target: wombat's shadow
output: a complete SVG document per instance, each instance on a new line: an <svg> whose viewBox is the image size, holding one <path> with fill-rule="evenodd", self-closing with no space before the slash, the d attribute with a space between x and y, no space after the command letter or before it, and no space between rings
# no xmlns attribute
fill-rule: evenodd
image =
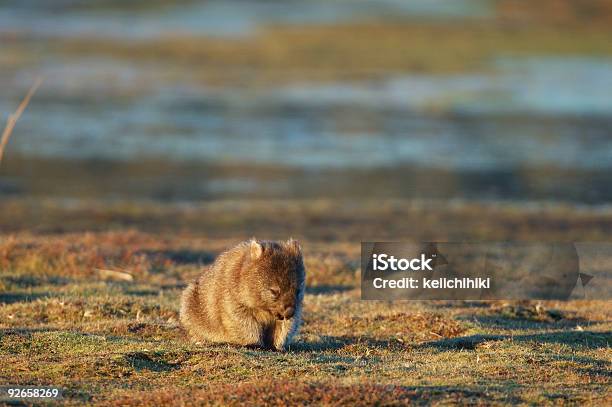
<svg viewBox="0 0 612 407"><path fill-rule="evenodd" d="M224 348L231 348L237 350L246 350L260 352L272 352L307 353L333 351L338 350L344 347L358 344L370 348L383 348L388 349L392 347L404 347L399 342L392 340L383 340L375 339L359 336L341 336L337 337L331 336L320 336L315 340L304 340L299 338L293 342L283 352L272 348L268 348L256 345L245 346L233 344L225 344L205 343L199 344L205 346L216 346ZM186 341L189 341L185 333L185 335Z"/></svg>

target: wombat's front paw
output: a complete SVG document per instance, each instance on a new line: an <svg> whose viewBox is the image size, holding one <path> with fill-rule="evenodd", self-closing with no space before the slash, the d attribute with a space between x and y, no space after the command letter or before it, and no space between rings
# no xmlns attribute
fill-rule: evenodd
<svg viewBox="0 0 612 407"><path fill-rule="evenodd" d="M276 321L273 334L273 347L278 351L284 351L286 346L289 333L294 322L293 318L288 320Z"/></svg>
<svg viewBox="0 0 612 407"><path fill-rule="evenodd" d="M272 350L280 352L282 352L286 350L286 345L284 341L280 343L275 343Z"/></svg>

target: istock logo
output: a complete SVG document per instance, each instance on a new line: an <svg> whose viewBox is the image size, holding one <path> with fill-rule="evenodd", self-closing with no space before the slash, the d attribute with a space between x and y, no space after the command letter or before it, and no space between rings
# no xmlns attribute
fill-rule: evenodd
<svg viewBox="0 0 612 407"><path fill-rule="evenodd" d="M433 270L430 264L433 260L433 258L428 258L422 253L420 258L411 258L413 259L399 258L399 259L394 256L389 256L386 254L372 254L373 264L373 271L404 271L409 270L416 271Z"/></svg>
<svg viewBox="0 0 612 407"><path fill-rule="evenodd" d="M609 300L612 296L612 268L600 265L612 263L612 243L601 242L509 242L361 242L361 299L366 300L548 300L593 299Z"/></svg>

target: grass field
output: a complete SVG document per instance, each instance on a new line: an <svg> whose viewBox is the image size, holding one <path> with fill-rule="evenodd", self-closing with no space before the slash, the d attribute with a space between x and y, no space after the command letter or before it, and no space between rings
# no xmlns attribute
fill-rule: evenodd
<svg viewBox="0 0 612 407"><path fill-rule="evenodd" d="M612 402L611 373L612 309L607 301L539 302L368 302L359 300L359 241L367 239L529 239L600 240L609 238L612 211L605 208L590 211L569 206L553 205L531 206L428 202L348 203L320 201L308 202L221 202L192 206L65 203L15 200L0 202L0 315L0 383L54 385L64 388L65 402L120 405L219 404L265 403L275 405L315 402L322 405L379 403L385 406L410 402L422 404L575 404L602 405ZM181 288L221 251L253 235L259 238L300 238L304 249L307 271L304 324L295 344L285 353L252 350L223 345L197 346L189 343L177 322Z"/></svg>
<svg viewBox="0 0 612 407"><path fill-rule="evenodd" d="M286 85L361 84L376 86L389 78L495 74L497 61L504 58L559 57L607 64L612 53L612 2L608 0L495 0L490 18L376 18L325 24L269 24L245 36L218 37L189 32L129 38L38 31L28 27L1 32L0 73L7 109L20 101L31 76L48 73L43 89L37 94L3 163L0 186L0 385L53 385L63 388L65 405L122 405L371 405L435 404L612 405L612 309L610 301L537 302L471 301L381 302L360 301L360 241L612 241L612 207L548 203L482 203L491 197L531 200L573 199L580 202L607 202L609 165L579 167L522 166L478 181L454 170L391 166L369 171L354 168L313 171L253 159L253 163L202 159L174 162L165 157L134 156L127 160L102 160L102 154L80 157L80 149L93 135L118 134L129 141L129 133L147 124L147 136L169 139L173 134L210 135L191 126L201 112L212 114L216 123L246 117L245 132L262 117L299 117L303 106L296 104L244 116L220 90L281 89ZM304 249L307 277L303 328L289 351L281 353L222 345L194 345L188 341L178 322L180 291L220 252L252 236L262 239L298 238ZM426 119L438 117L443 124L479 131L481 125L542 129L537 137L578 135L580 144L607 137L608 114L543 116L528 111L497 118L462 116L442 102L430 105ZM94 10L132 21L132 14L193 0L105 1L91 2L61 1L66 12ZM376 133L395 120L392 112L341 107L337 111L338 134ZM204 187L216 181L240 181L246 178L257 186L251 195L213 194ZM72 132L79 136L66 142L68 158L36 154L55 151L44 143ZM156 126L158 112L193 110L185 128L173 119ZM240 200L177 204L112 202L144 198L161 201L244 198ZM479 198L480 203L457 200L369 201L363 197ZM185 92L186 104L154 104L157 93ZM257 201L257 197L329 197L336 200ZM209 105L193 96L219 90L220 101ZM487 184L474 195L460 195L473 181ZM30 118L44 123L42 135L27 126ZM41 5L26 1L22 13ZM326 108L316 106L312 118ZM503 183L509 191L494 191Z"/></svg>

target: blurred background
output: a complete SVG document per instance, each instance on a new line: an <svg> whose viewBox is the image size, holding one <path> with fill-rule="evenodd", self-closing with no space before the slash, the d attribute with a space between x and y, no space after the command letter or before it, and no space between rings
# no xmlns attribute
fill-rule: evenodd
<svg viewBox="0 0 612 407"><path fill-rule="evenodd" d="M0 0L0 112L6 120L38 76L45 80L15 130L0 170L0 198L47 197L66 199L188 201L259 198L409 198L606 203L612 201L612 0L233 0L56 0L52 2Z"/></svg>

